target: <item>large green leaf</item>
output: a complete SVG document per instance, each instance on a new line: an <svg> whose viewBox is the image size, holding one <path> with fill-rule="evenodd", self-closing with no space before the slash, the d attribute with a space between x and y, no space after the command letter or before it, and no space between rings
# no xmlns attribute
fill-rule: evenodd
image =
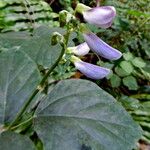
<svg viewBox="0 0 150 150"><path fill-rule="evenodd" d="M48 39L49 40L50 40L49 35L50 35L55 32L57 32L63 35L65 35L66 32L67 31L59 27L51 28L50 28L46 26L40 26L40 27L35 30L34 30L33 34L34 36L47 37ZM73 38L74 39L75 39L77 35L76 34L75 32L71 32L69 38L67 47L68 46L69 47L74 46Z"/></svg>
<svg viewBox="0 0 150 150"><path fill-rule="evenodd" d="M52 67L60 55L62 49L60 45L61 44L59 44L52 46L51 43L51 39L53 32L58 32L62 34L65 34L65 30L64 30L61 28L50 28L45 26L41 26L39 27L33 31L33 36L31 36L29 32L11 32L0 34L0 48L4 48L9 49L13 47L20 47L19 51L24 51L29 57L39 65L41 65L46 68L48 68ZM72 41L76 36L77 35L73 32L72 32L69 39L68 44L68 46L74 46L74 42Z"/></svg>
<svg viewBox="0 0 150 150"><path fill-rule="evenodd" d="M91 82L83 80L70 80L60 81L56 86L49 94L47 98L43 99L38 108L35 117L34 122L34 126L35 130L40 138L44 144L45 150L81 150L85 149L90 150L131 150L136 142L139 137L140 139L141 131L138 125L134 122L130 116L120 104L110 95Z"/></svg>
<svg viewBox="0 0 150 150"><path fill-rule="evenodd" d="M29 138L23 135L20 135L20 134L8 131L1 133L0 136L0 150L35 150L34 144L32 142Z"/></svg>
<svg viewBox="0 0 150 150"><path fill-rule="evenodd" d="M61 28L57 27L50 28L47 26L41 26L39 27L33 31L33 35L36 36L47 37L53 33L55 32L59 32L60 34L64 34L65 32L65 30Z"/></svg>
<svg viewBox="0 0 150 150"><path fill-rule="evenodd" d="M58 30L59 29L57 28L50 28L43 26L38 28L33 32L33 36L30 36L29 33L23 32L22 34L21 32L17 33L16 32L12 33L1 34L0 37L0 47L6 48L10 49L8 48L15 46L20 47L20 51L24 51L29 57L39 65L41 65L45 67L45 68L49 68L55 63L59 56L61 52L62 47L58 44L54 46L51 45L51 39L50 41L53 32ZM63 32L60 29L59 30L59 31ZM45 32L42 32L43 31Z"/></svg>
<svg viewBox="0 0 150 150"><path fill-rule="evenodd" d="M29 40L30 36L29 32L9 32L7 33L1 33L0 36L0 47L7 48L7 49L11 48L15 46L19 46L18 47L22 45L24 41L25 42L28 38Z"/></svg>
<svg viewBox="0 0 150 150"><path fill-rule="evenodd" d="M35 63L23 52L15 50L10 50L6 52L2 52L0 55L0 124L3 124L12 121L12 120L18 112L25 102L31 95L31 94L35 89L41 79L40 74Z"/></svg>

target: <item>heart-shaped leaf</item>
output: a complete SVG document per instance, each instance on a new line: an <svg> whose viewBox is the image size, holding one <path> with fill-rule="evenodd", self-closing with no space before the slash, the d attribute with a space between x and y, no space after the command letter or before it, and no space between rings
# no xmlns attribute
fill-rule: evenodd
<svg viewBox="0 0 150 150"><path fill-rule="evenodd" d="M43 37L38 37L34 36L36 37L32 37L25 41L20 48L20 50L25 52L29 57L39 65L43 66L45 68L51 68L53 65L57 60L60 55L62 47L58 44L54 46L52 46L50 40L50 35L47 39L46 37L41 38Z"/></svg>
<svg viewBox="0 0 150 150"><path fill-rule="evenodd" d="M10 131L5 131L7 132L2 132L0 135L0 150L35 150L34 144L32 142L29 138L23 135L18 134Z"/></svg>
<svg viewBox="0 0 150 150"><path fill-rule="evenodd" d="M15 50L10 50L6 52L2 52L0 55L0 124L2 124L10 122L16 115L27 99L30 97L32 93L36 88L40 80L41 79L40 74L35 63L23 52Z"/></svg>
<svg viewBox="0 0 150 150"><path fill-rule="evenodd" d="M141 131L138 125L134 122L130 116L120 104L110 95L91 82L83 80L70 80L60 81L56 86L49 94L47 98L43 99L38 108L35 116L34 123L34 127L39 137L42 141L44 145L45 150L81 150L85 149L90 150L131 150L136 142L139 137L140 139Z"/></svg>
<svg viewBox="0 0 150 150"><path fill-rule="evenodd" d="M58 27L52 28L50 28L46 26L40 26L40 27L35 30L34 30L33 34L34 36L47 37L49 41L49 35L50 35L55 32L57 32L63 35L64 35L66 31L63 29ZM67 47L68 46L69 47L74 46L74 44L73 39L77 37L75 36L77 36L75 32L71 32L69 38Z"/></svg>
<svg viewBox="0 0 150 150"><path fill-rule="evenodd" d="M30 34L25 32L20 33L22 32L16 33L16 32L1 34L0 37L0 47L4 48L8 48L8 49L14 46L20 47L20 51L22 51L26 53L29 57L39 65L41 65L46 68L50 68L56 61L60 55L62 47L58 44L54 46L51 45L51 37L53 32L58 30L54 28L43 27L43 26L36 29L35 30L32 37ZM63 32L60 30L59 30L59 31Z"/></svg>

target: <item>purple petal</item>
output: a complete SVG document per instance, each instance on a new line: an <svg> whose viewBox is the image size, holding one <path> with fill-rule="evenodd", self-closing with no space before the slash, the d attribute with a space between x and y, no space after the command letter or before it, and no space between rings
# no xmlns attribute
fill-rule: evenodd
<svg viewBox="0 0 150 150"><path fill-rule="evenodd" d="M83 16L85 20L86 21L91 24L93 24L99 27L106 28L110 27L116 15L116 11L114 7L112 6L102 6L100 7L96 7L91 9L84 12L83 11Z"/></svg>
<svg viewBox="0 0 150 150"><path fill-rule="evenodd" d="M73 53L78 56L83 56L89 53L90 49L86 42L83 43L75 47L76 48L72 50Z"/></svg>
<svg viewBox="0 0 150 150"><path fill-rule="evenodd" d="M78 61L74 63L76 68L82 73L86 76L92 79L101 79L107 76L110 72L110 71L109 69L98 66L88 63L82 61Z"/></svg>
<svg viewBox="0 0 150 150"><path fill-rule="evenodd" d="M105 28L105 29L110 27L112 24L112 22L108 22L108 23L101 25L101 28Z"/></svg>
<svg viewBox="0 0 150 150"><path fill-rule="evenodd" d="M83 35L86 42L92 51L96 52L99 55L107 59L111 60L115 60L119 59L122 55L122 53L114 48L113 48L103 41L97 36L93 33L92 32L88 33L84 33Z"/></svg>

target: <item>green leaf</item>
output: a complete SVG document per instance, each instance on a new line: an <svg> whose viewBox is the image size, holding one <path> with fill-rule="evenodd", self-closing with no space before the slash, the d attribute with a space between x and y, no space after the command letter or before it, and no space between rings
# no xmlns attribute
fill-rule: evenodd
<svg viewBox="0 0 150 150"><path fill-rule="evenodd" d="M29 36L29 34L25 33L11 33L1 34L0 37L0 46L5 48L9 48L15 46L16 46L21 48L19 50L24 52L34 61L39 65L41 65L46 68L50 68L56 61L60 55L62 47L58 44L54 46L51 45L51 38L53 31L58 31L54 28L50 28L43 26L38 28L33 32L33 36Z"/></svg>
<svg viewBox="0 0 150 150"><path fill-rule="evenodd" d="M135 77L131 76L130 76L123 78L123 84L128 87L129 90L137 90L138 89L138 85Z"/></svg>
<svg viewBox="0 0 150 150"><path fill-rule="evenodd" d="M121 78L115 74L113 74L110 80L112 87L119 87L121 83Z"/></svg>
<svg viewBox="0 0 150 150"><path fill-rule="evenodd" d="M20 134L9 131L7 131L0 134L0 149L3 150L35 150L34 144L32 142L29 138L23 135L20 135Z"/></svg>
<svg viewBox="0 0 150 150"><path fill-rule="evenodd" d="M139 100L136 99L131 97L125 96L123 95L119 100L126 109L131 110L138 110L141 106Z"/></svg>
<svg viewBox="0 0 150 150"><path fill-rule="evenodd" d="M30 38L30 36L29 32L9 32L7 33L1 33L0 36L0 47L6 48L8 49L13 47L18 46L18 47L22 45L24 42L25 41Z"/></svg>
<svg viewBox="0 0 150 150"><path fill-rule="evenodd" d="M77 35L75 32L71 32L68 42L68 45L66 46L71 47L75 45L73 41L73 39L75 39Z"/></svg>
<svg viewBox="0 0 150 150"><path fill-rule="evenodd" d="M115 66L115 72L116 72L118 76L123 77L130 75L131 74L125 71L127 70L122 69L122 68L117 66L116 68Z"/></svg>
<svg viewBox="0 0 150 150"><path fill-rule="evenodd" d="M40 74L35 63L24 53L20 51L14 50L10 50L6 52L2 52L0 55L0 69L1 67L0 76L0 124L2 124L10 122L16 115L25 102L31 95L32 92L34 91L38 84L40 80L41 79Z"/></svg>
<svg viewBox="0 0 150 150"><path fill-rule="evenodd" d="M34 122L34 128L44 145L44 150L80 150L84 148L94 150L131 150L134 146L137 140L141 135L141 130L138 125L134 122L130 116L120 104L110 95L101 89L95 84L91 82L84 80L76 80L67 80L59 82L46 98L40 103L35 115Z"/></svg>
<svg viewBox="0 0 150 150"><path fill-rule="evenodd" d="M150 14L149 13L141 12L143 11L133 10L128 10L127 13L131 15L137 16L138 17L143 16L149 18L150 16Z"/></svg>
<svg viewBox="0 0 150 150"><path fill-rule="evenodd" d="M123 55L124 59L128 61L128 60L132 60L133 58L133 54L129 52L125 53L123 53Z"/></svg>
<svg viewBox="0 0 150 150"><path fill-rule="evenodd" d="M146 64L143 60L142 58L138 57L137 57L133 59L132 62L133 65L139 68L142 68L146 66Z"/></svg>
<svg viewBox="0 0 150 150"><path fill-rule="evenodd" d="M35 30L34 29L33 35L36 36L45 37L43 38L47 37L49 42L50 42L50 38L49 35L50 35L54 32L58 32L63 35L65 34L65 30L61 28L57 27L53 28L50 28L46 26L40 26L40 27ZM71 32L68 42L68 46L67 44L68 47L74 46L74 44L73 39L77 37L75 36L77 36L75 32Z"/></svg>
<svg viewBox="0 0 150 150"><path fill-rule="evenodd" d="M39 27L33 31L33 35L36 36L47 37L48 36L49 38L49 34L50 35L54 32L58 32L63 35L65 32L65 30L61 28L57 27L53 28L55 27L51 28L47 27L49 26L41 26Z"/></svg>
<svg viewBox="0 0 150 150"><path fill-rule="evenodd" d="M131 63L127 61L122 61L120 64L121 68L127 72L127 73L131 74L133 70L133 67Z"/></svg>

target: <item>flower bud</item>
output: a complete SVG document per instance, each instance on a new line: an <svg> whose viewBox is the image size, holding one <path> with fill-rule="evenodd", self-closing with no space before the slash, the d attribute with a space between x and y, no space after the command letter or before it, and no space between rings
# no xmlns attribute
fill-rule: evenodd
<svg viewBox="0 0 150 150"><path fill-rule="evenodd" d="M53 32L52 34L51 43L52 45L56 45L58 43L63 44L64 42L64 38L62 34L61 36L61 34L57 32Z"/></svg>
<svg viewBox="0 0 150 150"><path fill-rule="evenodd" d="M60 26L63 27L64 26L72 20L76 19L75 18L72 14L65 10L61 10L63 11L59 12L59 18Z"/></svg>
<svg viewBox="0 0 150 150"><path fill-rule="evenodd" d="M86 42L83 43L77 46L73 47L68 47L67 50L72 53L73 53L78 56L83 56L89 53L90 49Z"/></svg>
<svg viewBox="0 0 150 150"><path fill-rule="evenodd" d="M110 72L110 70L106 68L101 67L99 66L84 62L85 61L82 61L78 58L74 57L73 60L73 62L76 68L77 69L82 73L89 78L94 79L101 79L107 76Z"/></svg>
<svg viewBox="0 0 150 150"><path fill-rule="evenodd" d="M111 60L115 60L119 59L122 55L122 53L114 48L113 48L103 41L97 36L94 33L90 32L86 32L84 33L83 34L84 38L86 42L92 51L105 58Z"/></svg>

